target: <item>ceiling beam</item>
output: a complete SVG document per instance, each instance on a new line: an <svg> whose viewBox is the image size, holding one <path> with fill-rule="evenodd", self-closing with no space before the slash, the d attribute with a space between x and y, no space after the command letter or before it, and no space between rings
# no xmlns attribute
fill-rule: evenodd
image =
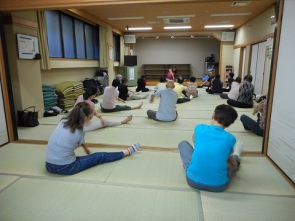
<svg viewBox="0 0 295 221"><path fill-rule="evenodd" d="M3 12L21 11L26 10L34 10L57 9L66 9L83 7L87 7L107 5L114 5L137 4L157 4L178 3L194 3L198 2L202 3L215 2L231 2L234 0L160 0L162 1L156 0L83 0L85 1L77 0L27 0L23 1L17 0L0 0L0 11ZM253 0L256 1L268 1L266 0Z"/></svg>

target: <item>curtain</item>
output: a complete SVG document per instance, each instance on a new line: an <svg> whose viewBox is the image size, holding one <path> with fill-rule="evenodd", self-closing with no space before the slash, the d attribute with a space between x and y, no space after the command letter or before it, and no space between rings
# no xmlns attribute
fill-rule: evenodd
<svg viewBox="0 0 295 221"><path fill-rule="evenodd" d="M38 30L38 37L39 47L39 51L41 55L41 69L44 70L49 70L51 69L49 53L48 47L47 36L46 23L45 12L43 11L37 11Z"/></svg>
<svg viewBox="0 0 295 221"><path fill-rule="evenodd" d="M108 67L108 53L107 36L107 29L104 27L100 26L99 30L100 46L100 59L99 64L100 62L100 67Z"/></svg>
<svg viewBox="0 0 295 221"><path fill-rule="evenodd" d="M124 37L122 36L120 36L120 62L119 66L123 67L124 65L124 58L125 52Z"/></svg>

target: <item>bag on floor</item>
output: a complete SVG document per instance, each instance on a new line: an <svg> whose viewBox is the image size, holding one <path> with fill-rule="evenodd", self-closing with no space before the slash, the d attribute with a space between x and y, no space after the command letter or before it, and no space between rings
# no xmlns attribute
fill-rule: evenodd
<svg viewBox="0 0 295 221"><path fill-rule="evenodd" d="M35 110L35 106L31 106L21 111L17 111L18 121L18 126L27 127L34 127L39 125L38 118L38 111L35 111ZM30 108L33 108L34 110L32 111L27 110Z"/></svg>

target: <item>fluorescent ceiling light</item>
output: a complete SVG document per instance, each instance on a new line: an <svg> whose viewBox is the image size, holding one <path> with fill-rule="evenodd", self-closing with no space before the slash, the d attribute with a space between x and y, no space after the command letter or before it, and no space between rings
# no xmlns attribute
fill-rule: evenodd
<svg viewBox="0 0 295 221"><path fill-rule="evenodd" d="M235 26L233 25L208 25L204 26L204 28L231 28Z"/></svg>
<svg viewBox="0 0 295 221"><path fill-rule="evenodd" d="M192 27L190 26L167 26L169 27L164 27L164 29L189 29Z"/></svg>
<svg viewBox="0 0 295 221"><path fill-rule="evenodd" d="M130 28L130 27L127 29L127 28L124 30L151 30L153 28L151 27L138 27Z"/></svg>
<svg viewBox="0 0 295 221"><path fill-rule="evenodd" d="M157 18L186 18L195 17L195 15L172 15L168 16L157 16Z"/></svg>
<svg viewBox="0 0 295 221"><path fill-rule="evenodd" d="M242 16L251 15L251 13L231 13L227 14L211 14L210 16L214 17L225 16Z"/></svg>
<svg viewBox="0 0 295 221"><path fill-rule="evenodd" d="M116 18L108 18L108 20L137 20L144 19L144 17L120 17Z"/></svg>

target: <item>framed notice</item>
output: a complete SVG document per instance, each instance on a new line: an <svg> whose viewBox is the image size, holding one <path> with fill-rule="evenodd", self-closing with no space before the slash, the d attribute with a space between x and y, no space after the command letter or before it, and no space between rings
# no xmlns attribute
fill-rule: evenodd
<svg viewBox="0 0 295 221"><path fill-rule="evenodd" d="M113 60L113 47L111 46L109 46L109 60Z"/></svg>
<svg viewBox="0 0 295 221"><path fill-rule="evenodd" d="M17 38L18 50L19 59L34 59L36 54L39 54L38 42L38 38L36 37L31 36L22 34L17 34Z"/></svg>

